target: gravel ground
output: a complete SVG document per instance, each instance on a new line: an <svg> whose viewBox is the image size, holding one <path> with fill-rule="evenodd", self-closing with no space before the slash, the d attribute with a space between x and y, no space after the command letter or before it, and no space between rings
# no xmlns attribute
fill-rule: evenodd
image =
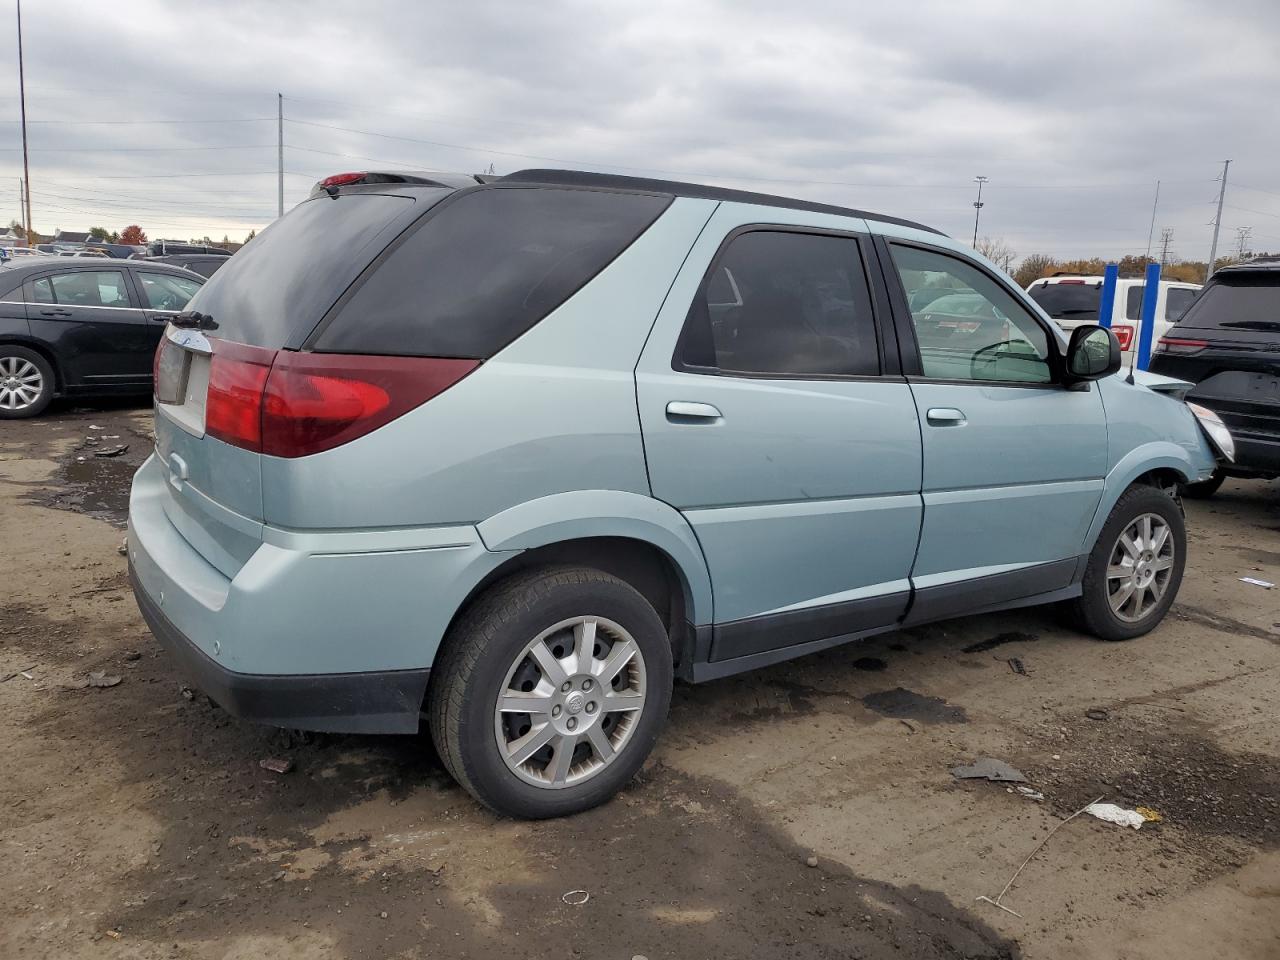
<svg viewBox="0 0 1280 960"><path fill-rule="evenodd" d="M235 722L191 688L150 637L132 602L118 549L130 475L149 450L149 409L113 403L0 426L0 672L0 842L0 958L523 957L537 958L956 957L1131 958L1280 957L1280 725L1280 593L1239 582L1242 575L1280 582L1280 483L1230 481L1214 501L1187 504L1192 548L1181 596L1164 626L1136 642L1103 645L1070 632L1048 611L1018 611L914 629L710 685L677 688L667 733L639 779L610 805L571 819L534 825L492 818L447 779L425 736L373 738L289 734ZM1095 798L1156 809L1163 818L1136 831L1080 816L1058 830L1002 899L1010 913L987 904L1060 820ZM1046 799L1031 801L1006 784L953 780L948 769L982 756L1002 758L1024 772ZM261 769L264 757L290 761L285 775ZM93 454L127 444L116 458Z"/></svg>

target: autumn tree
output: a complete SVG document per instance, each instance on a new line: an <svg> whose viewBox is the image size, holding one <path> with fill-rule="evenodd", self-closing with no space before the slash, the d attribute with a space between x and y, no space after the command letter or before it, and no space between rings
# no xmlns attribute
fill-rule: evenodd
<svg viewBox="0 0 1280 960"><path fill-rule="evenodd" d="M146 244L148 239L146 234L139 225L133 224L126 226L120 235L120 242L124 244L137 246Z"/></svg>
<svg viewBox="0 0 1280 960"><path fill-rule="evenodd" d="M95 226L90 228L88 232L90 237L96 239L104 241L109 241L111 234L107 229L99 226Z"/></svg>
<svg viewBox="0 0 1280 960"><path fill-rule="evenodd" d="M1031 254L1023 259L1016 270L1012 275L1018 285L1025 288L1036 280L1050 275L1057 269L1058 263L1053 257L1043 254Z"/></svg>
<svg viewBox="0 0 1280 960"><path fill-rule="evenodd" d="M982 237L978 241L975 247L976 251L984 256L1003 270L1008 273L1016 256L1016 252L1002 238Z"/></svg>

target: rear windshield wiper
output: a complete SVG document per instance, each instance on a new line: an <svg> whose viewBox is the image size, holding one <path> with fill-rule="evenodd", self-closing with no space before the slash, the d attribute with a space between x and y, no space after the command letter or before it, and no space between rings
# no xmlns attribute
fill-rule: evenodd
<svg viewBox="0 0 1280 960"><path fill-rule="evenodd" d="M169 322L175 327L192 329L213 330L217 329L218 325L210 315L192 311L178 313L170 318Z"/></svg>
<svg viewBox="0 0 1280 960"><path fill-rule="evenodd" d="M1246 321L1227 321L1219 323L1219 327L1244 329L1259 330L1280 330L1280 321L1252 320Z"/></svg>

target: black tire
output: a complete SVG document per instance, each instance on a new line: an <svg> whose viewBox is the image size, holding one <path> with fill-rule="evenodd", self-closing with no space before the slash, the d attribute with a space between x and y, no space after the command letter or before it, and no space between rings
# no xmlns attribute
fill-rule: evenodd
<svg viewBox="0 0 1280 960"><path fill-rule="evenodd" d="M40 377L39 392L35 399L17 409L6 408L3 404L5 395L0 392L0 419L23 419L37 416L47 408L53 397L55 389L55 376L52 367L43 355L26 347L10 344L0 344L0 385L5 381L4 371L10 363L28 363L38 370Z"/></svg>
<svg viewBox="0 0 1280 960"><path fill-rule="evenodd" d="M1183 485L1182 492L1184 496L1195 499L1207 499L1213 496L1222 485L1226 478L1222 470L1218 468L1208 480Z"/></svg>
<svg viewBox="0 0 1280 960"><path fill-rule="evenodd" d="M428 720L435 747L450 773L475 799L501 815L538 820L576 813L603 803L633 778L652 749L668 712L673 680L672 651L664 625L651 604L625 581L591 568L555 566L518 573L490 588L462 614L447 636L433 666L427 696ZM584 782L554 789L532 785L514 774L500 754L495 731L494 709L507 675L524 648L542 632L566 619L593 615L613 621L631 634L644 660L646 702L629 735L613 760Z"/></svg>
<svg viewBox="0 0 1280 960"><path fill-rule="evenodd" d="M1161 622L1176 597L1183 575L1186 559L1186 539L1185 524L1179 504L1166 492L1152 486L1134 485L1122 495L1111 512L1090 554L1084 575L1082 596L1071 602L1071 612L1081 628L1102 640L1111 641L1127 640L1146 634ZM1163 597L1139 621L1125 621L1112 611L1108 594L1107 569L1121 533L1130 523L1144 514L1155 514L1168 524L1173 542L1173 564Z"/></svg>

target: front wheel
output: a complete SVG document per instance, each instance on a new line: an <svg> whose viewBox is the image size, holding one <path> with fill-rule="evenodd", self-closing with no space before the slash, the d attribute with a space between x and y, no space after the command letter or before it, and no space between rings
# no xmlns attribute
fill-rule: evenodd
<svg viewBox="0 0 1280 960"><path fill-rule="evenodd" d="M1083 593L1074 603L1074 614L1087 631L1104 640L1126 640L1146 634L1162 620L1175 599L1183 574L1186 556L1185 522L1177 502L1165 492L1150 486L1135 486L1126 491L1116 503L1089 557L1083 581Z"/></svg>
<svg viewBox="0 0 1280 960"><path fill-rule="evenodd" d="M519 574L491 589L465 613L447 637L433 670L428 695L429 722L436 748L453 777L479 801L503 815L537 819L576 813L605 801L632 778L649 753L666 718L673 680L672 655L666 631L654 608L630 585L601 571L581 567L552 567Z"/></svg>

